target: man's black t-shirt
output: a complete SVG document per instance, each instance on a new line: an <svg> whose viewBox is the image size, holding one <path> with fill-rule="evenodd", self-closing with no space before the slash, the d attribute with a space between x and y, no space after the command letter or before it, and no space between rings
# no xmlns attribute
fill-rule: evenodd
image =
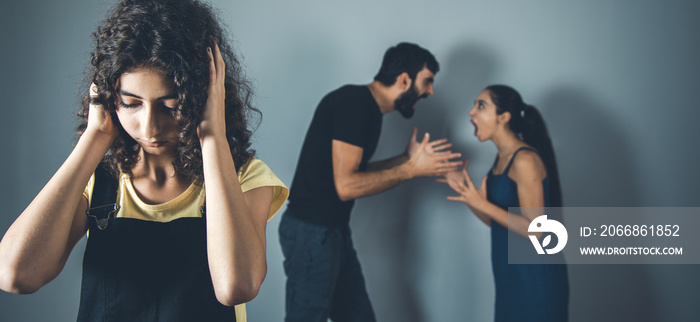
<svg viewBox="0 0 700 322"><path fill-rule="evenodd" d="M382 124L382 114L368 87L363 85L346 85L325 96L318 105L305 138L290 191L289 206L290 212L302 220L327 226L337 227L347 225L354 200L344 202L339 199L334 183L332 159L332 140L339 140L363 148L363 153L359 170L364 171L377 146Z"/></svg>

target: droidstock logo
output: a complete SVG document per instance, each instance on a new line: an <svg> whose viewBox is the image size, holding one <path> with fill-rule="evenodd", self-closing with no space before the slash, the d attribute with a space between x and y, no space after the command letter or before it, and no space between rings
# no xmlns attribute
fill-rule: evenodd
<svg viewBox="0 0 700 322"><path fill-rule="evenodd" d="M533 233L552 233L556 235L558 240L556 246L548 249L544 249L551 243L551 235L548 235L543 239L541 244L535 235L529 235L529 237L538 254L555 254L561 251L565 246L568 240L568 234L564 226L558 221L551 219L547 219L547 215L541 215L533 220L529 225L528 232Z"/></svg>

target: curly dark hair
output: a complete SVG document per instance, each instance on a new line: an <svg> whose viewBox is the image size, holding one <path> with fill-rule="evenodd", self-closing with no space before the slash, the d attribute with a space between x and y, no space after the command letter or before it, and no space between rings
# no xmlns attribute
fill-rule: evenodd
<svg viewBox="0 0 700 322"><path fill-rule="evenodd" d="M252 134L247 121L255 114L261 117L261 112L252 106L252 86L245 78L239 61L229 45L224 31L211 7L195 0L124 0L114 8L111 15L101 24L93 35L97 46L91 54L91 66L87 78L98 87L98 95L94 101L104 107L110 114L120 133L103 159L114 173L122 172L130 174L133 166L138 160L139 144L123 130L116 116L117 82L122 74L141 67L155 68L172 81L177 91L178 105L175 112L181 128L176 154L173 165L179 177L192 182L203 182L203 165L200 142L197 133L197 128L203 117L209 81L209 59L206 49L217 44L225 61L225 102L226 134L234 162L239 168L256 154L249 141ZM82 101L82 108L78 115L82 119L77 131L80 136L86 129L89 106L89 96L85 95Z"/></svg>

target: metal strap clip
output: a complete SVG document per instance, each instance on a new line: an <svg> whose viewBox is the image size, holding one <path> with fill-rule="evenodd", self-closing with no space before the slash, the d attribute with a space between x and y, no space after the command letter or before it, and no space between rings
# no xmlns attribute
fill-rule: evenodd
<svg viewBox="0 0 700 322"><path fill-rule="evenodd" d="M109 204L91 208L86 211L86 215L95 219L97 226L100 230L104 230L107 228L109 219L114 213L118 211L119 207L116 203L111 203L113 204ZM106 216L104 215L106 212Z"/></svg>

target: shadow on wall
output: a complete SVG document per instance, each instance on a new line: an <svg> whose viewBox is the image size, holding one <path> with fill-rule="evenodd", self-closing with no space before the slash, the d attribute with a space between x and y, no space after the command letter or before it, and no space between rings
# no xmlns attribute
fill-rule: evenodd
<svg viewBox="0 0 700 322"><path fill-rule="evenodd" d="M633 170L635 161L632 157L631 144L632 140L623 120L615 120L612 113L607 112L613 107L607 107L594 100L594 94L579 89L560 87L552 90L544 99L541 107L551 135L557 155L565 206L607 207L636 206L643 204L638 189L637 175Z"/></svg>
<svg viewBox="0 0 700 322"><path fill-rule="evenodd" d="M257 106L263 111L263 121L255 134L253 146L257 151L258 155L290 189L305 136L317 105L325 94L340 86L334 75L342 75L342 42L326 32L307 32L306 27L300 26L291 31L281 40L268 43L271 49L266 52L266 56L253 58L265 64L259 66L259 71L251 71L260 78L255 82L260 85L256 90ZM286 203L267 224L267 276L257 297L246 305L250 321L282 321L285 315L285 291L287 278L283 269L283 257L279 241L278 229L280 221L287 208ZM294 81L290 82L290 77L280 77L280 75L293 75Z"/></svg>
<svg viewBox="0 0 700 322"><path fill-rule="evenodd" d="M469 272L486 268L490 274L490 264L486 262L475 262L463 245L469 245L465 231L471 220L465 208L444 200L449 190L427 177L412 180L379 195L358 200L353 215L352 225L360 259L363 264L368 287L379 320L416 322L444 320L482 320L491 318L492 297L486 299L489 309L485 311L475 299L488 295L474 287L475 279ZM446 60L437 57L441 64L441 70L436 77L436 96L418 103L414 119L406 120L395 112L385 116L378 152L373 159L378 160L403 152L413 126L417 126L419 141L425 132L429 132L432 140L447 137L454 143L466 141L455 137L462 132L457 127L469 126L467 113L475 95L491 79L495 68L494 55L475 44L464 44L451 51ZM462 144L456 144L452 149L463 153L468 149ZM489 243L484 235L480 247ZM481 318L469 319L476 314ZM455 118L464 121L455 123ZM487 285L491 285L493 280L488 280Z"/></svg>
<svg viewBox="0 0 700 322"><path fill-rule="evenodd" d="M627 207L643 205L638 188L638 174L633 172L635 161L632 157L631 144L632 139L622 120L616 120L610 111L612 107L601 104L594 94L572 87L559 87L551 90L542 101L541 108L551 135L557 156L565 207ZM571 289L570 321L662 321L657 304L656 292L651 284L653 275L648 266L638 265L569 265L569 273Z"/></svg>

